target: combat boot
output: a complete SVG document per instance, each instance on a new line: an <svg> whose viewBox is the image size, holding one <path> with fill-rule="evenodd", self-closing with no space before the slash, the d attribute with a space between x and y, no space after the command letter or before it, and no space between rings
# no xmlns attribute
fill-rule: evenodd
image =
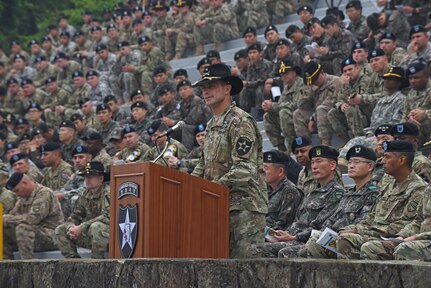
<svg viewBox="0 0 431 288"><path fill-rule="evenodd" d="M205 54L204 45L196 45L195 57L196 56L204 55Z"/></svg>

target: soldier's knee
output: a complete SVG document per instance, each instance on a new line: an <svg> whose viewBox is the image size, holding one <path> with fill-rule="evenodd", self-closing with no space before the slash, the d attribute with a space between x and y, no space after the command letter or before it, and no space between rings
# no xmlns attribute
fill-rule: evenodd
<svg viewBox="0 0 431 288"><path fill-rule="evenodd" d="M368 241L361 246L360 251L360 258L363 259L376 260L378 259L377 255L379 254L379 250L381 250L378 248L379 244L378 241Z"/></svg>
<svg viewBox="0 0 431 288"><path fill-rule="evenodd" d="M105 224L100 222L95 222L91 224L89 228L89 234L93 239L96 238L105 238L109 237L109 229L108 225ZM108 230L108 234L107 232Z"/></svg>
<svg viewBox="0 0 431 288"><path fill-rule="evenodd" d="M55 235L63 235L67 233L65 224L62 224L58 226L55 229Z"/></svg>

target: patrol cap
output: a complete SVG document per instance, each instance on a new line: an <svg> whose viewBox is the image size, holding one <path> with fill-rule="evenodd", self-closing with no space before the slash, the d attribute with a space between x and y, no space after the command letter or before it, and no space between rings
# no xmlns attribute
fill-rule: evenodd
<svg viewBox="0 0 431 288"><path fill-rule="evenodd" d="M18 144L14 142L7 142L4 149L5 151L6 152L10 150L18 148Z"/></svg>
<svg viewBox="0 0 431 288"><path fill-rule="evenodd" d="M301 68L297 66L294 66L292 62L289 60L285 60L287 61L282 61L280 62L280 66L278 70L278 73L281 74L286 73L289 71L295 71L296 74L299 75L301 74Z"/></svg>
<svg viewBox="0 0 431 288"><path fill-rule="evenodd" d="M314 61L310 61L305 65L304 72L304 76L303 78L304 84L311 86L318 78L322 70L320 64L319 64Z"/></svg>
<svg viewBox="0 0 431 288"><path fill-rule="evenodd" d="M45 80L45 84L49 84L57 81L56 77L55 76L51 76L49 77Z"/></svg>
<svg viewBox="0 0 431 288"><path fill-rule="evenodd" d="M76 130L75 124L72 121L68 120L64 120L66 121L62 121L59 126L59 128L65 127L66 128L70 128L74 130Z"/></svg>
<svg viewBox="0 0 431 288"><path fill-rule="evenodd" d="M302 31L301 30L297 25L291 24L293 25L290 25L286 28L285 33L286 38L290 38L292 34L298 31Z"/></svg>
<svg viewBox="0 0 431 288"><path fill-rule="evenodd" d="M100 77L99 76L101 75L95 70L92 70L88 71L86 75L86 79L87 79L92 76Z"/></svg>
<svg viewBox="0 0 431 288"><path fill-rule="evenodd" d="M276 26L272 25L270 25L266 27L264 31L264 35L266 39L266 34L270 31L274 31L278 33L278 28L277 30Z"/></svg>
<svg viewBox="0 0 431 288"><path fill-rule="evenodd" d="M117 98L113 95L108 95L104 97L103 102L104 103L106 104L111 101L117 102Z"/></svg>
<svg viewBox="0 0 431 288"><path fill-rule="evenodd" d="M103 104L98 104L96 108L96 113L100 113L98 112L105 110L111 111L110 107L109 106L109 105L102 103Z"/></svg>
<svg viewBox="0 0 431 288"><path fill-rule="evenodd" d="M207 58L205 57L201 59L197 64L197 70L199 70L201 66L208 64L206 65L211 65L211 61Z"/></svg>
<svg viewBox="0 0 431 288"><path fill-rule="evenodd" d="M205 131L207 126L206 123L203 123L196 125L194 131L195 136L196 134L201 133Z"/></svg>
<svg viewBox="0 0 431 288"><path fill-rule="evenodd" d="M166 73L167 71L165 67L161 65L154 67L153 72L153 76L157 76L155 75L162 73Z"/></svg>
<svg viewBox="0 0 431 288"><path fill-rule="evenodd" d="M277 41L275 46L277 47L283 45L290 47L291 42L290 44L289 40L282 38Z"/></svg>
<svg viewBox="0 0 431 288"><path fill-rule="evenodd" d="M324 28L328 25L330 25L336 23L338 24L338 20L337 19L334 15L330 14L328 15L327 15L320 21L323 28L324 26Z"/></svg>
<svg viewBox="0 0 431 288"><path fill-rule="evenodd" d="M72 74L72 79L79 77L84 77L83 73L80 71L74 71Z"/></svg>
<svg viewBox="0 0 431 288"><path fill-rule="evenodd" d="M144 91L140 89L137 89L132 91L130 96L130 100L132 100L134 96L140 95L144 95Z"/></svg>
<svg viewBox="0 0 431 288"><path fill-rule="evenodd" d="M176 70L173 75L174 78L179 76L183 76L188 77L188 75L187 70L186 70L182 68L181 68L177 70Z"/></svg>
<svg viewBox="0 0 431 288"><path fill-rule="evenodd" d="M412 26L412 27L410 31L409 37L411 38L412 35L416 33L421 33L419 32L427 33L427 31L425 27L421 25L416 25Z"/></svg>
<svg viewBox="0 0 431 288"><path fill-rule="evenodd" d="M321 21L316 17L311 18L309 21L308 21L306 25L307 29L310 29L310 27L317 23L320 25L321 25Z"/></svg>
<svg viewBox="0 0 431 288"><path fill-rule="evenodd" d="M39 103L35 102L31 102L26 111L28 113L30 109L37 109L39 111L43 111L43 110Z"/></svg>
<svg viewBox="0 0 431 288"><path fill-rule="evenodd" d="M49 142L40 146L40 152L42 153L46 152L50 152L58 150L62 149L61 148L60 144L59 144L55 142Z"/></svg>
<svg viewBox="0 0 431 288"><path fill-rule="evenodd" d="M89 154L89 151L87 147L83 145L79 145L75 147L72 151L71 155L72 157L77 154Z"/></svg>
<svg viewBox="0 0 431 288"><path fill-rule="evenodd" d="M119 48L130 46L130 42L126 40L124 40L117 43L117 48L121 49Z"/></svg>
<svg viewBox="0 0 431 288"><path fill-rule="evenodd" d="M131 106L131 110L133 110L135 108L139 108L144 109L148 111L148 105L145 103L141 101L138 101L134 103Z"/></svg>
<svg viewBox="0 0 431 288"><path fill-rule="evenodd" d="M140 45L147 42L151 42L151 41L150 37L144 35L144 36L139 37L138 40L138 44Z"/></svg>
<svg viewBox="0 0 431 288"><path fill-rule="evenodd" d="M409 142L401 140L394 140L392 141L383 141L382 146L383 150L386 152L415 152L413 145Z"/></svg>
<svg viewBox="0 0 431 288"><path fill-rule="evenodd" d="M346 10L350 8L361 9L362 9L362 6L361 1L357 0L353 0L349 2L346 6Z"/></svg>
<svg viewBox="0 0 431 288"><path fill-rule="evenodd" d="M396 37L394 33L390 32L387 32L383 33L379 40L379 42L383 40L384 39L388 39L394 41L396 41Z"/></svg>
<svg viewBox="0 0 431 288"><path fill-rule="evenodd" d="M318 157L332 159L337 161L338 159L339 154L337 150L334 148L330 146L323 145L319 145L311 148L309 152L309 157L310 159Z"/></svg>
<svg viewBox="0 0 431 288"><path fill-rule="evenodd" d="M181 80L177 85L176 89L177 91L178 92L180 88L184 86L188 86L192 87L192 85L190 81L188 80Z"/></svg>
<svg viewBox="0 0 431 288"><path fill-rule="evenodd" d="M27 119L22 117L20 118L18 118L15 122L15 127L21 125L29 125L29 123Z"/></svg>
<svg viewBox="0 0 431 288"><path fill-rule="evenodd" d="M372 60L370 59L378 57L382 56L385 56L385 54L383 50L379 48L377 48L373 50L368 53L368 60Z"/></svg>
<svg viewBox="0 0 431 288"><path fill-rule="evenodd" d="M33 45L39 45L39 42L37 40L33 39L29 41L28 46L29 47L31 47Z"/></svg>
<svg viewBox="0 0 431 288"><path fill-rule="evenodd" d="M129 133L136 132L136 130L134 126L132 125L130 125L126 124L123 129L122 132L121 137L124 138L124 135Z"/></svg>
<svg viewBox="0 0 431 288"><path fill-rule="evenodd" d="M349 149L346 155L346 159L348 160L352 157L359 157L367 159L373 161L373 162L377 160L377 157L374 151L371 149L361 145L355 145Z"/></svg>
<svg viewBox="0 0 431 288"><path fill-rule="evenodd" d="M92 33L98 31L102 31L102 28L99 26L92 26L90 29L90 30Z"/></svg>
<svg viewBox="0 0 431 288"><path fill-rule="evenodd" d="M367 50L366 44L365 46L363 42L356 42L352 47L351 53L352 53L357 49L363 49Z"/></svg>
<svg viewBox="0 0 431 288"><path fill-rule="evenodd" d="M215 58L220 59L220 53L218 51L214 50L211 50L207 52L206 57L209 58Z"/></svg>
<svg viewBox="0 0 431 288"><path fill-rule="evenodd" d="M102 141L103 140L103 136L98 132L89 132L85 134L81 139L85 141L90 140L98 140Z"/></svg>
<svg viewBox="0 0 431 288"><path fill-rule="evenodd" d="M244 30L242 37L243 37L247 36L245 35L251 33L256 36L257 35L257 31L255 27L249 26Z"/></svg>
<svg viewBox="0 0 431 288"><path fill-rule="evenodd" d="M343 62L341 64L341 69L343 70L344 67L350 65L356 65L357 63L356 61L349 57L349 58L343 60Z"/></svg>
<svg viewBox="0 0 431 288"><path fill-rule="evenodd" d="M247 48L247 54L249 51L256 50L260 52L262 51L262 47L261 47L260 43L254 43L250 45Z"/></svg>
<svg viewBox="0 0 431 288"><path fill-rule="evenodd" d="M18 80L17 79L12 77L13 78L9 78L6 83L7 85L8 86L12 84L19 84Z"/></svg>
<svg viewBox="0 0 431 288"><path fill-rule="evenodd" d="M397 124L391 128L391 135L393 136L400 135L404 135L419 136L420 132L418 126L410 122L405 122Z"/></svg>
<svg viewBox="0 0 431 288"><path fill-rule="evenodd" d="M83 116L81 115L82 114L76 113L72 115L71 114L70 121L74 121L78 120L83 121Z"/></svg>
<svg viewBox="0 0 431 288"><path fill-rule="evenodd" d="M46 61L47 60L45 56L44 55L40 55L40 56L35 57L34 63L36 64L42 62L42 61Z"/></svg>
<svg viewBox="0 0 431 288"><path fill-rule="evenodd" d="M157 119L153 121L150 126L147 130L147 132L150 136L156 132L157 131L166 131L168 129L166 125L163 123L162 123L160 119Z"/></svg>
<svg viewBox="0 0 431 288"><path fill-rule="evenodd" d="M21 81L21 87L22 87L28 84L33 84L33 81L31 79L27 78L23 79Z"/></svg>
<svg viewBox="0 0 431 288"><path fill-rule="evenodd" d="M17 53L16 55L15 53L14 59L22 59L24 62L26 60L25 56L21 54Z"/></svg>
<svg viewBox="0 0 431 288"><path fill-rule="evenodd" d="M106 45L102 43L102 44L97 45L95 51L97 53L98 53L103 50L108 50L108 49Z"/></svg>
<svg viewBox="0 0 431 288"><path fill-rule="evenodd" d="M389 124L385 124L378 126L374 132L375 136L382 135L391 135L391 131L393 127L393 126Z"/></svg>
<svg viewBox="0 0 431 288"><path fill-rule="evenodd" d="M70 33L67 31L62 31L59 36L61 37L65 37L70 38Z"/></svg>
<svg viewBox="0 0 431 288"><path fill-rule="evenodd" d="M167 92L174 91L175 91L173 87L172 88L171 84L167 83L165 84L163 84L158 90L158 96L161 96L167 93Z"/></svg>
<svg viewBox="0 0 431 288"><path fill-rule="evenodd" d="M56 61L60 59L68 59L67 55L63 52L59 51L61 52L57 52L54 57L54 61Z"/></svg>
<svg viewBox="0 0 431 288"><path fill-rule="evenodd" d="M82 108L83 105L88 102L91 101L88 97L83 97L85 98L81 98L78 102L80 108Z"/></svg>
<svg viewBox="0 0 431 288"><path fill-rule="evenodd" d="M104 167L104 166L101 162L97 161L90 161L92 162L88 162L84 168L84 169L78 171L77 174L81 176L88 176L95 175L104 176L104 181L106 181L109 179L109 175L105 172Z"/></svg>
<svg viewBox="0 0 431 288"><path fill-rule="evenodd" d="M24 159L28 159L27 155L26 154L21 152L21 153L16 154L11 157L10 161L9 161L11 166L13 166L13 164L20 160Z"/></svg>
<svg viewBox="0 0 431 288"><path fill-rule="evenodd" d="M300 12L305 11L307 11L311 13L312 14L313 14L313 10L311 6L307 5L302 5L298 7L297 12L298 16L300 13Z"/></svg>
<svg viewBox="0 0 431 288"><path fill-rule="evenodd" d="M406 75L407 77L411 75L413 75L427 68L426 64L422 62L418 62L410 65L406 71Z"/></svg>
<svg viewBox="0 0 431 288"><path fill-rule="evenodd" d="M243 58L247 58L248 56L247 51L245 49L241 49L237 51L234 55L234 61L238 61L236 60Z"/></svg>
<svg viewBox="0 0 431 288"><path fill-rule="evenodd" d="M13 190L19 183L22 179L24 175L24 174L20 172L16 172L11 175L11 176L8 180L5 186L5 188L9 190Z"/></svg>
<svg viewBox="0 0 431 288"><path fill-rule="evenodd" d="M289 162L289 158L291 157L281 151L274 149L271 150L263 153L263 162L265 163L284 164L288 162Z"/></svg>
<svg viewBox="0 0 431 288"><path fill-rule="evenodd" d="M304 147L308 146L313 145L312 142L311 138L307 136L296 136L292 142L291 146L291 150L293 151L297 148Z"/></svg>

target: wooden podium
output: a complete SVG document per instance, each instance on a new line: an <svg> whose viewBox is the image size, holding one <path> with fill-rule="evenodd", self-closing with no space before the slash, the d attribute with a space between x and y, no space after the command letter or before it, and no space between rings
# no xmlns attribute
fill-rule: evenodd
<svg viewBox="0 0 431 288"><path fill-rule="evenodd" d="M200 178L152 163L132 163L123 165L112 165L111 170L111 201L109 254L110 258L229 258L229 192L226 187Z"/></svg>

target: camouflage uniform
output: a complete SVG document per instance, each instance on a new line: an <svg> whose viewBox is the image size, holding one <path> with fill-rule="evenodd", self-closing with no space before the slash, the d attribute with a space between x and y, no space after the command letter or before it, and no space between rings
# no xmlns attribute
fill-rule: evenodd
<svg viewBox="0 0 431 288"><path fill-rule="evenodd" d="M31 164L29 171L25 174L27 175L36 182L41 183L43 179L44 176L39 169L35 166L32 166Z"/></svg>
<svg viewBox="0 0 431 288"><path fill-rule="evenodd" d="M193 30L195 25L195 20L196 16L193 12L189 11L185 13L178 13L177 17L175 17L172 26L168 28L173 29L173 35L170 36L166 35L165 42L165 53L167 59L171 59L175 54L176 58L181 58L185 51L187 47L191 47L195 46L193 34Z"/></svg>
<svg viewBox="0 0 431 288"><path fill-rule="evenodd" d="M101 259L105 258L105 254L109 240L110 198L110 193L109 186L102 185L96 192L92 192L87 189L78 199L71 215L66 222L55 229L55 236L63 256L67 258L81 258L77 252L77 246L79 246L91 249L91 257ZM78 225L83 229L78 239L70 239L67 235L67 231L74 225Z"/></svg>
<svg viewBox="0 0 431 288"><path fill-rule="evenodd" d="M99 84L95 87L90 89L87 97L94 103L99 104L103 103L103 100L106 96L114 94L110 87L109 87L107 83L103 82L99 82Z"/></svg>
<svg viewBox="0 0 431 288"><path fill-rule="evenodd" d="M166 38L165 30L168 28L172 27L173 25L174 20L172 16L168 15L161 17L155 17L155 18L152 24L153 37L154 45L161 49L161 51L165 52L165 36Z"/></svg>
<svg viewBox="0 0 431 288"><path fill-rule="evenodd" d="M244 0L239 0L236 5L234 10L237 16L238 24L239 31L244 31L248 27L254 27L259 28L266 27L269 23L269 18L268 13L266 8L267 6L265 1L255 0L248 1ZM275 12L282 15L275 15L283 18L284 11L277 9Z"/></svg>
<svg viewBox="0 0 431 288"><path fill-rule="evenodd" d="M382 75L375 72L372 72L370 76L370 80L365 92L362 96L362 101L369 104L373 107L375 107L377 103L378 100L384 96L387 95L387 91L384 88L384 79L381 77L390 70L389 64Z"/></svg>
<svg viewBox="0 0 431 288"><path fill-rule="evenodd" d="M227 186L230 190L230 258L260 257L259 248L264 242L265 217L268 203L263 176L262 138L256 123L250 115L231 104L221 115L214 117L208 122L202 155L192 174Z"/></svg>
<svg viewBox="0 0 431 288"><path fill-rule="evenodd" d="M366 17L362 15L358 21L354 22L350 21L349 24L346 29L348 30L361 42L366 39L367 39L370 31L370 29L367 25L366 21Z"/></svg>
<svg viewBox="0 0 431 288"><path fill-rule="evenodd" d="M0 189L0 203L2 204L3 208L3 214L9 214L9 213L14 207L17 200L16 201L16 197L15 193L12 192L3 187L1 188ZM4 185L5 183L1 184Z"/></svg>
<svg viewBox="0 0 431 288"><path fill-rule="evenodd" d="M73 72L77 71L81 71L82 73L82 66L78 62L70 60L66 68L63 69L58 72L57 76L57 80L59 84L60 87L70 92L73 91L73 81L72 76Z"/></svg>
<svg viewBox="0 0 431 288"><path fill-rule="evenodd" d="M166 150L161 158L154 163L156 163L162 166L168 166L167 161L169 158L173 156L180 159L185 157L188 153L188 151L186 147L178 141L172 138L169 138L169 142ZM162 151L160 148L160 153L157 149L157 147L151 147L148 152L149 153L145 154L142 160L145 161L152 161L156 159Z"/></svg>
<svg viewBox="0 0 431 288"><path fill-rule="evenodd" d="M41 183L43 185L53 190L53 191L57 191L63 187L70 178L70 177L74 172L72 166L63 160L62 160L58 167L55 168L49 167L45 173L44 177Z"/></svg>
<svg viewBox="0 0 431 288"><path fill-rule="evenodd" d="M135 69L135 74L140 75L140 84L141 89L150 93L154 89L153 82L153 69L157 66L164 66L168 72L171 68L170 64L165 59L165 55L160 48L153 46L151 50L147 53L141 51L141 62Z"/></svg>
<svg viewBox="0 0 431 288"><path fill-rule="evenodd" d="M425 110L426 116L421 123L419 127L421 134L421 138L422 142L426 142L429 139L431 132L431 81L429 81L424 89L420 91L411 89L406 98L405 113L406 117L413 109L420 109Z"/></svg>
<svg viewBox="0 0 431 288"><path fill-rule="evenodd" d="M45 88L45 80L53 76L57 76L58 72L58 68L52 64L50 62L47 67L43 70L41 71L37 70L37 73L34 79L33 80L35 87L43 89Z"/></svg>
<svg viewBox="0 0 431 288"><path fill-rule="evenodd" d="M298 77L292 86L285 85L282 94L277 102L273 102L268 112L264 114L263 120L266 134L274 147L282 147L288 145L294 141L295 131L293 123L293 113L298 107L297 105L299 96L304 93L304 89L308 91L309 87L304 86L302 79Z"/></svg>
<svg viewBox="0 0 431 288"><path fill-rule="evenodd" d="M174 100L170 103L165 105L159 106L159 107L156 112L155 116L155 120L156 119L164 117L167 117L173 120L179 120L180 118L180 104L176 101Z"/></svg>
<svg viewBox="0 0 431 288"><path fill-rule="evenodd" d="M416 62L424 62L427 64L428 68L429 69L430 69L429 64L431 61L431 43L428 42L426 47L423 50L414 52L408 52L408 63L409 65Z"/></svg>
<svg viewBox="0 0 431 288"><path fill-rule="evenodd" d="M372 112L372 108L369 104L361 102L361 104L354 106L350 106L344 113L340 109L341 105L348 102L349 97L357 93L362 94L369 81L369 77L361 73L358 78L354 83L348 82L343 85L334 108L329 111L328 118L336 135L342 139L349 139L348 131L349 127L354 137L362 136L364 133L364 128L368 127Z"/></svg>
<svg viewBox="0 0 431 288"><path fill-rule="evenodd" d="M55 126L59 126L60 123L64 120L62 116L56 112L55 113L55 108L58 106L65 106L67 105L69 100L70 100L70 93L67 91L63 89L60 88L55 91L48 94L48 95L45 99L44 103L40 104L43 109L49 108L53 111L48 111L44 112L44 115L47 123L52 125Z"/></svg>
<svg viewBox="0 0 431 288"><path fill-rule="evenodd" d="M102 148L97 155L93 155L92 160L93 161L97 161L102 163L104 167L106 173L110 174L110 169L113 162L112 158L107 152L105 148Z"/></svg>
<svg viewBox="0 0 431 288"><path fill-rule="evenodd" d="M120 129L119 123L112 120L109 121L107 125L103 125L100 123L94 128L102 135L103 141L104 144L107 145L109 144L109 137L110 137L112 132L117 129Z"/></svg>
<svg viewBox="0 0 431 288"><path fill-rule="evenodd" d="M301 203L304 196L303 192L297 188L294 184L285 177L277 186L274 190L268 184L268 213L266 217L266 225L274 229L287 229L294 221L296 212L298 208Z"/></svg>
<svg viewBox="0 0 431 288"><path fill-rule="evenodd" d="M80 99L88 97L91 87L88 83L85 83L83 86L78 88L74 86L74 88L70 98L73 101L77 104L77 102L78 104ZM70 104L70 101L69 102Z"/></svg>
<svg viewBox="0 0 431 288"><path fill-rule="evenodd" d="M390 54L385 56L389 57L388 58L388 62L390 66L399 66L399 67L403 66L404 62L404 59L407 54L407 51L403 48L399 47L396 47L394 51Z"/></svg>
<svg viewBox="0 0 431 288"><path fill-rule="evenodd" d="M398 45L403 48L407 48L409 41L410 25L407 19L402 12L395 10L389 11L391 10L385 10L385 13L388 14L387 24L384 28L385 32L392 32L396 37Z"/></svg>
<svg viewBox="0 0 431 288"><path fill-rule="evenodd" d="M288 233L296 236L296 240L287 242L265 243L263 249L264 257L295 257L302 253L306 243L310 236L312 229L319 230L325 227L322 225L327 221L330 216L335 213L339 203L345 193L345 189L341 186L333 179L324 185L315 189L308 195L304 198L298 210L297 211L295 220L287 230Z"/></svg>
<svg viewBox="0 0 431 288"><path fill-rule="evenodd" d="M114 95L119 95L120 92L117 83L118 78L113 71L117 60L116 55L112 53L108 53L107 59L105 60L104 60L99 57L95 58L93 68L99 73L100 77L100 81L104 82L110 87L112 91L116 91Z"/></svg>
<svg viewBox="0 0 431 288"><path fill-rule="evenodd" d="M276 42L272 43L273 44L268 43L263 50L262 57L267 60L269 61L273 61L276 57L276 52L275 54L276 46L277 42L278 44L278 39Z"/></svg>
<svg viewBox="0 0 431 288"><path fill-rule="evenodd" d="M20 253L21 259L32 259L34 251L44 251L57 249L54 243L54 228L63 223L63 215L58 201L51 189L36 183L36 187L31 193L28 198L19 198L15 206L8 215L3 215L4 231L4 245L3 249L5 258L9 259L13 259L12 253L16 245Z"/></svg>
<svg viewBox="0 0 431 288"><path fill-rule="evenodd" d="M141 162L146 161L146 159L154 160L153 159L155 158L148 157L148 155L151 149L147 144L139 142L135 148L131 148L127 147L124 148L116 154L116 158L120 159L126 162Z"/></svg>
<svg viewBox="0 0 431 288"><path fill-rule="evenodd" d="M179 168L179 170L187 173L192 173L194 169L198 163L202 153L202 146L199 146L194 148L183 158L179 159L181 164Z"/></svg>
<svg viewBox="0 0 431 288"><path fill-rule="evenodd" d="M426 187L426 183L418 176L413 172L401 183L396 183L395 179L383 190L375 205L366 218L357 224L345 227L346 230L354 230L354 233L344 233L338 236L337 243L338 258L359 259L361 255L361 247L365 243L371 240L375 240L381 237L395 237L405 225L412 221L416 216L417 212L417 208L422 198L423 192Z"/></svg>
<svg viewBox="0 0 431 288"><path fill-rule="evenodd" d="M126 104L129 100L132 90L137 89L137 82L135 76L133 72L122 72L121 70L123 66L127 64L131 64L136 67L140 64L141 60L141 55L139 51L133 50L128 55L118 58L116 63L112 69L114 73L118 78L119 88L122 92L122 98Z"/></svg>
<svg viewBox="0 0 431 288"><path fill-rule="evenodd" d="M61 189L56 192L60 193L64 193L64 200L60 203L62 203L62 209L65 221L69 217L72 212L78 197L82 195L85 189L84 177L74 173L66 183Z"/></svg>
<svg viewBox="0 0 431 288"><path fill-rule="evenodd" d="M336 212L325 222L324 227L331 227L332 230L336 231L339 229L349 225L354 225L358 223L366 217L373 206L379 194L375 181L371 180L358 190L354 187L350 188L340 202ZM333 253L319 245L316 242L322 234L321 232L315 232L310 238L307 243L307 252L309 257L316 258L336 258L336 254Z"/></svg>
<svg viewBox="0 0 431 288"><path fill-rule="evenodd" d="M73 160L72 154L73 150L79 145L83 145L84 144L82 140L76 137L72 140L72 142L68 144L64 143L61 143L62 155L62 159L69 163L72 163L72 158Z"/></svg>

